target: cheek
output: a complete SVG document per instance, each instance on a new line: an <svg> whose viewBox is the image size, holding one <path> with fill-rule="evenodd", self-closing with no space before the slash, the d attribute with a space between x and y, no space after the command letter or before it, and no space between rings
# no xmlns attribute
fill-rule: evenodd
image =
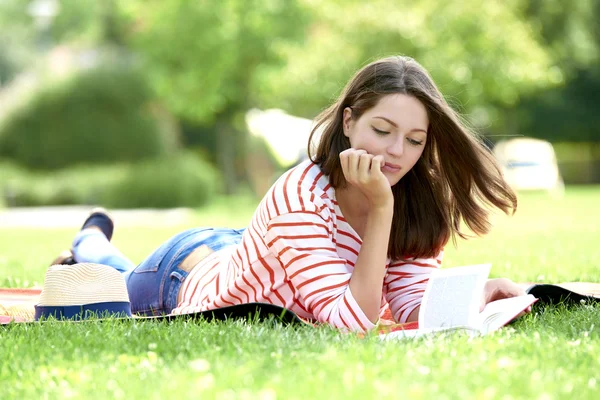
<svg viewBox="0 0 600 400"><path fill-rule="evenodd" d="M370 148L376 147L376 142L370 132L364 129L360 129L359 127L355 127L355 129L352 133L349 138L350 143L353 148L361 148L367 150L372 149Z"/></svg>
<svg viewBox="0 0 600 400"><path fill-rule="evenodd" d="M418 147L414 147L412 151L410 153L410 157L409 157L412 167L419 160L423 153L424 149L424 147L420 146Z"/></svg>

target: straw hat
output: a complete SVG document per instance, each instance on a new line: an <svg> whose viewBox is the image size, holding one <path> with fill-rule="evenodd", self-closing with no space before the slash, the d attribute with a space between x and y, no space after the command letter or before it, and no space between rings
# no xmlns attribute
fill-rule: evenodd
<svg viewBox="0 0 600 400"><path fill-rule="evenodd" d="M71 265L53 265L47 271L43 288L38 303L35 307L35 320L52 316L58 319L83 319L95 316L132 316L129 298L125 282L120 272L109 266L90 263L80 263Z"/></svg>

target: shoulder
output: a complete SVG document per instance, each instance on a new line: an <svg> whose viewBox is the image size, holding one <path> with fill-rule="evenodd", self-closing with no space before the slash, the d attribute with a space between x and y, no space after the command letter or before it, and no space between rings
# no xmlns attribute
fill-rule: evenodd
<svg viewBox="0 0 600 400"><path fill-rule="evenodd" d="M391 261L389 267L402 267L406 269L413 269L418 270L424 268L440 268L442 263L444 251L442 248L438 253L438 254L433 257L420 258L410 257L394 260Z"/></svg>
<svg viewBox="0 0 600 400"><path fill-rule="evenodd" d="M286 172L276 181L267 194L265 200L270 203L278 211L277 214L296 212L319 212L325 208L328 208L333 198L333 189L329 183L329 177L324 174L319 166L308 160L294 167Z"/></svg>

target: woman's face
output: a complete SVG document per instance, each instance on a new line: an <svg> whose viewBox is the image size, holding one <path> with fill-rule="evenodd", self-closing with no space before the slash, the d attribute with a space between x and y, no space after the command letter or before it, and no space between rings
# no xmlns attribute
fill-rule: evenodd
<svg viewBox="0 0 600 400"><path fill-rule="evenodd" d="M352 148L364 150L373 155L383 155L385 162L381 170L387 178L391 186L395 185L416 163L423 152L426 142L429 122L426 110L422 103L412 96L401 94L392 94L381 98L379 102L356 120L352 119L350 108L345 108L343 126L345 135L349 140Z"/></svg>

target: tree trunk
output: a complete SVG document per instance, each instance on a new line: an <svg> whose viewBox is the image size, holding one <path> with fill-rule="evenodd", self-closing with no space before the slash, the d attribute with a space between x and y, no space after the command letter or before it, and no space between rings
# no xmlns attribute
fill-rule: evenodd
<svg viewBox="0 0 600 400"><path fill-rule="evenodd" d="M520 124L519 117L517 112L516 107L504 108L505 124L505 133L506 137L502 138L507 140L523 136L520 131Z"/></svg>
<svg viewBox="0 0 600 400"><path fill-rule="evenodd" d="M235 167L236 161L236 137L229 113L223 112L217 117L216 126L217 142L216 140L217 154L217 163L223 177L224 185L223 189L226 195L231 195L235 193L237 182Z"/></svg>

